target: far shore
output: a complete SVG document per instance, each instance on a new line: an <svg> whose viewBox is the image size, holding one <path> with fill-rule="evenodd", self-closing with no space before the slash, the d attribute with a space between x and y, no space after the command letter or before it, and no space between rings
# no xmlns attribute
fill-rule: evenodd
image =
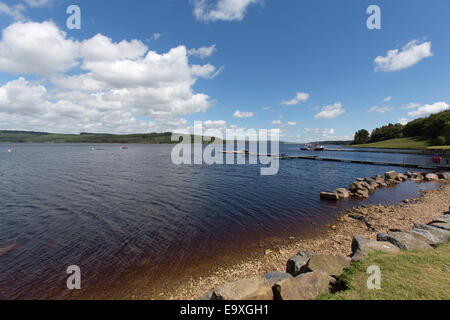
<svg viewBox="0 0 450 320"><path fill-rule="evenodd" d="M298 239L292 238L288 241L267 247L264 254L258 257L253 256L235 264L219 268L202 277L193 278L177 287L161 293L153 299L178 300L196 300L206 292L227 282L231 282L246 278L263 275L276 270L284 272L286 267L286 261L300 250L312 251L319 254L327 254L347 256L351 254L351 245L354 235L359 234L375 241L377 233L386 232L390 230L400 230L406 232L410 230L415 222L427 223L436 218L441 217L443 212L448 211L450 206L450 184L440 182L440 187L436 190L422 191L422 195L415 199L407 199L400 205L383 205L355 207L343 213L335 222L331 224L319 235L305 239ZM363 216L367 222L372 225L375 231L370 231L365 223L350 217L350 215L356 215ZM134 298L139 299L139 295Z"/></svg>

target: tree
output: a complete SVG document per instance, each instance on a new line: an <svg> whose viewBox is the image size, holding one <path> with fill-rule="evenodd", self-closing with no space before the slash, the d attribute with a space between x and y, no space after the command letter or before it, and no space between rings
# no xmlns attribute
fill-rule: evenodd
<svg viewBox="0 0 450 320"><path fill-rule="evenodd" d="M403 137L403 134L404 126L400 124L389 124L389 125L378 128L373 131L371 137L370 141L372 142L376 142L399 138Z"/></svg>
<svg viewBox="0 0 450 320"><path fill-rule="evenodd" d="M354 140L354 144L364 144L368 143L370 138L370 134L367 130L363 129L356 132Z"/></svg>
<svg viewBox="0 0 450 320"><path fill-rule="evenodd" d="M437 138L438 136L442 136L447 137L450 133L449 134L450 129L447 122L450 122L450 109L436 114L431 115L427 118L422 118L409 122L406 126L403 131L404 135L408 137L420 137L430 139Z"/></svg>

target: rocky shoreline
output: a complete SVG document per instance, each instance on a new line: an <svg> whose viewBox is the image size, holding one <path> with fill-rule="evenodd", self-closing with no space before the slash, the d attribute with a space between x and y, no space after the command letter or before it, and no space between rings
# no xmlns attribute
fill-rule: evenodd
<svg viewBox="0 0 450 320"><path fill-rule="evenodd" d="M348 257L353 254L352 244L356 235L366 238L372 244L368 247L377 246L372 242L377 240L377 235L392 232L410 232L415 223L425 225L438 218L442 218L442 213L448 211L450 204L450 186L448 182L449 175L440 175L447 178L434 181L441 184L439 190L423 191L421 196L415 199L407 199L401 205L389 206L381 205L368 207L364 206L356 207L349 210L329 226L328 230L311 239L298 240L292 237L287 243L280 244L267 248L264 256L256 258L252 257L238 264L228 267L218 268L205 277L196 278L170 292L164 299L186 299L190 300L197 299L207 291L208 295L202 298L212 297L212 292L225 286L238 291L234 285L240 279L247 279L237 284L254 283L256 278L260 283L264 274L268 277L269 285L279 276L286 277L287 261L298 255L300 249L302 254L310 252L317 256L337 256ZM323 282L325 278L308 275L311 281ZM413 180L417 178L414 174L409 179ZM350 261L349 257L346 261Z"/></svg>
<svg viewBox="0 0 450 320"><path fill-rule="evenodd" d="M439 245L450 241L450 212L445 212L444 215L426 224L415 222L411 231L405 231L391 228L385 232L378 233L374 241L359 234L353 235L350 255L346 256L331 254L319 254L313 251L300 251L287 261L285 272L277 271L270 272L263 276L249 278L232 282L228 282L205 293L199 300L311 300L322 294L339 291L345 289L342 277L344 269L350 265L352 261L359 261L368 257L370 253L378 251L392 253L415 250L427 250ZM450 180L450 173L424 175L413 173L399 174L394 171L385 173L385 180L380 176L359 179L349 187L349 192L345 189L339 189L334 192L325 194L325 199L336 200L352 196L367 198L369 193L379 187L402 182L409 179L417 181L439 181L446 182ZM363 215L348 214L349 218L364 223L368 230L375 233L377 228ZM337 230L336 226L330 227Z"/></svg>

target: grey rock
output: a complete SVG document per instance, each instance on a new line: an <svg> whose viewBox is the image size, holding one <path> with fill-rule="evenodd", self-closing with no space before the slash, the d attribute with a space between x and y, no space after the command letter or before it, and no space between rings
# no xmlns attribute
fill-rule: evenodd
<svg viewBox="0 0 450 320"><path fill-rule="evenodd" d="M359 189L363 189L363 188L360 182L356 182L352 183L349 187L349 191L354 192L355 192Z"/></svg>
<svg viewBox="0 0 450 320"><path fill-rule="evenodd" d="M350 197L350 194L348 190L344 188L339 188L334 191L334 193L338 195L339 199L346 199Z"/></svg>
<svg viewBox="0 0 450 320"><path fill-rule="evenodd" d="M366 182L362 182L361 184L363 188L364 188L370 191L375 191L376 188L372 185Z"/></svg>
<svg viewBox="0 0 450 320"><path fill-rule="evenodd" d="M352 242L352 252L354 253L356 252L362 248L364 244L366 244L370 242L370 240L360 235L355 235Z"/></svg>
<svg viewBox="0 0 450 320"><path fill-rule="evenodd" d="M416 181L422 181L424 180L424 176L420 173L416 172L414 173L412 173L411 176L411 180Z"/></svg>
<svg viewBox="0 0 450 320"><path fill-rule="evenodd" d="M375 241L369 241L368 243L364 243L358 250L353 253L352 258L353 261L359 261L365 259L369 256L370 253L377 252L396 253L400 251L400 250L401 249L389 242Z"/></svg>
<svg viewBox="0 0 450 320"><path fill-rule="evenodd" d="M357 197L362 198L369 198L369 190L365 189L358 189L354 195Z"/></svg>
<svg viewBox="0 0 450 320"><path fill-rule="evenodd" d="M385 178L388 179L394 180L396 179L398 174L397 173L396 171L390 171L385 173Z"/></svg>
<svg viewBox="0 0 450 320"><path fill-rule="evenodd" d="M384 183L384 178L380 175L375 175L377 176L373 176L372 179L376 182L380 184L380 183Z"/></svg>
<svg viewBox="0 0 450 320"><path fill-rule="evenodd" d="M313 272L309 273L303 274L295 278L284 280L274 285L274 296L275 300L311 300L322 294L330 292L332 286L335 282L335 279L322 272Z"/></svg>
<svg viewBox="0 0 450 320"><path fill-rule="evenodd" d="M340 256L328 255L318 255L311 257L311 258L303 269L304 273L311 272L324 272L328 275L338 279L342 276L343 269L350 265L351 260L345 257Z"/></svg>
<svg viewBox="0 0 450 320"><path fill-rule="evenodd" d="M438 175L440 179L449 180L450 180L450 172L442 172L444 173L439 173Z"/></svg>
<svg viewBox="0 0 450 320"><path fill-rule="evenodd" d="M402 250L406 250L408 251L413 250L430 249L431 247L427 242L420 239L411 234L407 233L399 232L390 232L377 235L377 240L384 242L389 242Z"/></svg>
<svg viewBox="0 0 450 320"><path fill-rule="evenodd" d="M295 277L301 273L302 273L302 269L304 268L309 261L311 257L315 255L313 252L305 251L299 251L297 255L293 257L288 260L287 265L286 272L291 275Z"/></svg>
<svg viewBox="0 0 450 320"><path fill-rule="evenodd" d="M287 273L283 273L279 271L274 271L265 275L264 278L269 281L270 286L272 287L277 283L287 279L293 278L293 276L291 274Z"/></svg>
<svg viewBox="0 0 450 320"><path fill-rule="evenodd" d="M433 173L430 173L425 175L425 180L430 181L438 181L439 179L438 175L437 175Z"/></svg>
<svg viewBox="0 0 450 320"><path fill-rule="evenodd" d="M339 200L339 198L338 194L334 193L325 192L321 192L320 195L320 196L322 199L331 200Z"/></svg>
<svg viewBox="0 0 450 320"><path fill-rule="evenodd" d="M446 243L450 241L450 231L438 228L430 225L426 225L418 223L414 223L414 228L412 232L421 234L423 236L431 241L435 244L439 244Z"/></svg>
<svg viewBox="0 0 450 320"><path fill-rule="evenodd" d="M431 222L429 225L437 228L445 230L450 231L450 217L446 218L445 215L443 218L437 219Z"/></svg>

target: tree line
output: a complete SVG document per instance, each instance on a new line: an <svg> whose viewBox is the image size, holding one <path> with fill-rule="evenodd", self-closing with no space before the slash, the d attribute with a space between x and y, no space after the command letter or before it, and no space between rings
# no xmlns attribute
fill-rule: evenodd
<svg viewBox="0 0 450 320"><path fill-rule="evenodd" d="M450 145L450 109L430 116L425 118L420 118L412 121L405 125L399 124L389 124L383 127L377 128L370 133L368 130L364 129L357 131L354 138L353 144L362 144L373 143L397 138L410 137L426 139L430 141L435 145Z"/></svg>

